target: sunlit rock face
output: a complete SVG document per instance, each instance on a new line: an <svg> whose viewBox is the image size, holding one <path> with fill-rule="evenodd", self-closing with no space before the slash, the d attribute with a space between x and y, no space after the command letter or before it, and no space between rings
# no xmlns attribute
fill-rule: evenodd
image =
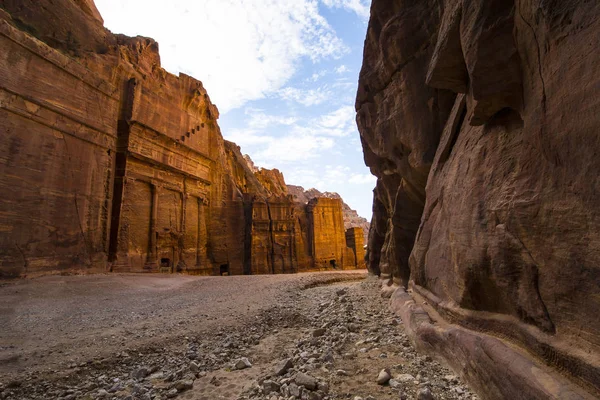
<svg viewBox="0 0 600 400"><path fill-rule="evenodd" d="M600 103L598 99L600 57L600 6L597 2L517 1L431 1L373 0L356 103L358 123L366 162L378 179L374 195L374 213L369 236L369 268L386 279L411 288L426 299L448 321L510 340L569 376L578 384L597 395L600 388L600 322L595 316L600 309L600 213L598 169L600 165ZM482 392L494 399L500 394L482 386Z"/></svg>
<svg viewBox="0 0 600 400"><path fill-rule="evenodd" d="M306 190L301 186L287 184L288 193L292 195L295 201L305 204L314 198L319 197L338 199L342 199L342 206L344 227L347 231L352 228L361 228L363 232L363 241L361 246L365 246L368 240L369 228L370 225L367 219L359 215L357 211L351 208L342 198L337 192L321 192L315 188L311 188Z"/></svg>
<svg viewBox="0 0 600 400"><path fill-rule="evenodd" d="M0 147L0 189L3 193L0 205L0 277L29 276L62 271L183 272L194 274L231 274L286 273L305 270L361 267L342 226L336 222L342 211L341 200L321 210L319 232L315 235L307 207L289 196L283 175L277 170L252 170L235 144L223 140L217 121L219 113L200 81L181 73L177 77L161 68L158 45L153 39L112 34L102 26L102 18L91 0L0 1ZM335 243L335 254L323 265L315 262L315 247L311 240L324 234Z"/></svg>

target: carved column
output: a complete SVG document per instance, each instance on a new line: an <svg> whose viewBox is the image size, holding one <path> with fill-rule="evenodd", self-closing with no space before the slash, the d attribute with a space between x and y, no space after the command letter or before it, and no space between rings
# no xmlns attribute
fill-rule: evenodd
<svg viewBox="0 0 600 400"><path fill-rule="evenodd" d="M201 234L203 214L203 201L199 198L195 198L198 204L197 209L198 209L197 220L197 227L196 250L196 267L201 267L201 247L202 246L201 239Z"/></svg>
<svg viewBox="0 0 600 400"><path fill-rule="evenodd" d="M147 254L147 258L145 268L151 270L157 268L157 234L156 232L158 208L158 185L151 183L151 210L149 232L150 232L148 253Z"/></svg>
<svg viewBox="0 0 600 400"><path fill-rule="evenodd" d="M181 205L180 224L180 229L178 233L178 252L179 258L177 266L177 271L182 271L186 269L186 264L184 259L185 251L186 214L186 206L188 194L184 192L180 192Z"/></svg>

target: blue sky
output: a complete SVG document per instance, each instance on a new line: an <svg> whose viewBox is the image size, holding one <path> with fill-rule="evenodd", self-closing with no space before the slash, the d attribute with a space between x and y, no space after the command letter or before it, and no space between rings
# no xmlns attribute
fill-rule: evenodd
<svg viewBox="0 0 600 400"><path fill-rule="evenodd" d="M163 67L173 73L184 72L202 81L221 113L219 124L224 137L237 143L258 167L277 168L283 172L287 183L340 193L346 202L363 216L370 219L372 196L375 179L364 165L358 131L355 124L354 102L361 63L363 43L368 20L369 0L171 0L166 8L164 0L95 0L107 26L112 32L152 37L158 41Z"/></svg>

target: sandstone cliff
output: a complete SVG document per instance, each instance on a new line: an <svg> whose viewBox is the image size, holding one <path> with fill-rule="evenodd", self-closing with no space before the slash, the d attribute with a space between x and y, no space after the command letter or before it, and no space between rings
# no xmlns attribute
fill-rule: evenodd
<svg viewBox="0 0 600 400"><path fill-rule="evenodd" d="M364 242L366 244L368 240L369 227L370 227L369 221L359 215L357 211L352 209L348 204L344 202L341 196L335 192L321 192L314 188L306 190L302 186L290 185L288 183L287 188L288 193L292 195L296 201L303 203L308 203L311 199L320 197L338 199L342 200L342 205L344 225L345 229L355 228L356 227L361 228L363 232Z"/></svg>
<svg viewBox="0 0 600 400"><path fill-rule="evenodd" d="M318 208L322 212L315 218L311 212L315 208L295 202L288 194L282 174L276 170L251 170L236 145L223 140L217 121L219 113L200 81L184 74L173 75L161 68L158 44L153 39L112 34L102 26L102 19L91 0L0 0L0 24L0 188L4 193L0 208L0 277L28 276L61 271L113 271L184 272L194 274L240 274L296 272L302 270L361 267L354 232L347 236L337 216L341 215L341 200ZM331 249L322 243L324 238L334 244ZM327 252L314 256L321 247Z"/></svg>
<svg viewBox="0 0 600 400"><path fill-rule="evenodd" d="M517 0L442 1L373 0L356 103L357 119L366 162L378 179L374 193L373 216L369 237L369 268L389 283L411 288L413 299L401 289L395 292L392 305L402 314L419 345L446 358L486 398L589 398L600 396L600 321L596 316L600 306L600 203L597 198L600 142L600 74L600 2ZM448 321L462 328L447 328ZM510 351L512 345L526 351Z"/></svg>

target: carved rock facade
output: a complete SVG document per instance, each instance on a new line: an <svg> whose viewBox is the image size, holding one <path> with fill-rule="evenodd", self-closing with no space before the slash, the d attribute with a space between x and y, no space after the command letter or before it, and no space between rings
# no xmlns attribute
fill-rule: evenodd
<svg viewBox="0 0 600 400"><path fill-rule="evenodd" d="M598 93L600 86L600 4L596 2L521 0L463 1L373 0L356 105L358 122L366 162L378 179L374 193L373 216L369 237L369 268L387 282L412 290L412 300L400 289L393 298L419 345L446 358L486 398L597 398L600 394L600 321L596 316L600 307L600 212L598 171L600 167L600 105ZM506 342L521 348L524 352L512 351Z"/></svg>
<svg viewBox="0 0 600 400"><path fill-rule="evenodd" d="M335 192L321 192L314 188L306 190L301 186L293 185L287 185L288 193L293 196L294 200L305 204L314 198L320 197L336 199L342 199L342 206L344 226L346 230L357 227L362 229L363 233L363 247L367 243L370 224L366 218L360 216L357 211L351 208L348 204L344 202L341 196Z"/></svg>
<svg viewBox="0 0 600 400"><path fill-rule="evenodd" d="M175 77L161 68L157 42L149 38L114 35L103 27L101 18L91 0L25 1L3 0L0 4L0 185L3 194L0 205L0 277L11 277L65 271L112 271L185 272L195 274L233 274L278 273L360 266L347 248L341 215L342 200L311 207L295 202L288 194L283 176L276 170L251 171L236 145L223 140L217 122L219 114L200 82L184 74ZM322 253L325 237L332 242L329 254ZM311 212L318 209L321 213L317 219Z"/></svg>

